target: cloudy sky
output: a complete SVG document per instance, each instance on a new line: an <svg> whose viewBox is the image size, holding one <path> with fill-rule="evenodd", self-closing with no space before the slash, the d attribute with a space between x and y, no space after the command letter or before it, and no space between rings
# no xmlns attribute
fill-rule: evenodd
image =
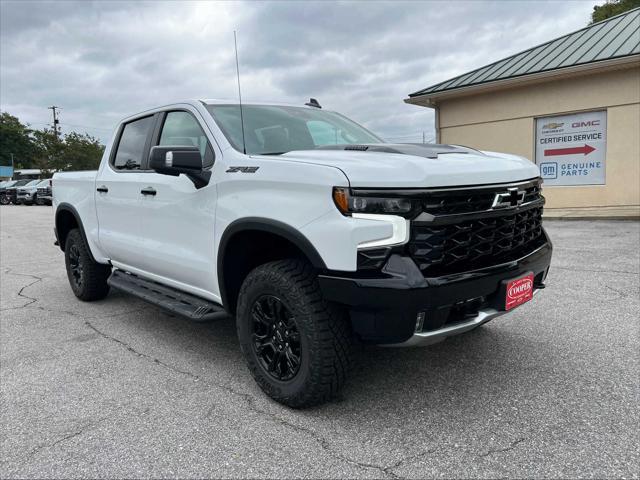
<svg viewBox="0 0 640 480"><path fill-rule="evenodd" d="M232 30L238 33L243 99L286 101L300 104L315 96L325 108L338 110L392 141L421 141L424 130L428 140L433 138L433 115L430 109L404 104L402 100L412 92L585 26L589 21L593 5L603 1L515 1L337 2L198 2L176 1L135 2L119 1L48 2L0 0L0 108L41 129L51 122L50 105L60 105L63 131L87 132L106 142L119 118L166 102L188 98L237 98Z"/></svg>

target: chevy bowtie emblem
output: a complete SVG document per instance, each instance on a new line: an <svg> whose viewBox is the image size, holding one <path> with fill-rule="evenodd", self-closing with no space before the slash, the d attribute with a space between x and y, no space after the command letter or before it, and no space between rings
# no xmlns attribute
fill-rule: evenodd
<svg viewBox="0 0 640 480"><path fill-rule="evenodd" d="M507 192L501 193L496 194L492 206L493 209L505 208L518 206L522 204L525 196L525 192L516 188L509 188Z"/></svg>

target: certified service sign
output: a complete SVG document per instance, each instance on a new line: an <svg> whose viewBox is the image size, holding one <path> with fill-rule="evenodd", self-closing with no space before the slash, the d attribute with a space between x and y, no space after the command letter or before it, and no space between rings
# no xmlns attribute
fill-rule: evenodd
<svg viewBox="0 0 640 480"><path fill-rule="evenodd" d="M536 118L536 162L540 169L545 185L600 185L605 184L606 130L606 111L595 111L561 116Z"/></svg>

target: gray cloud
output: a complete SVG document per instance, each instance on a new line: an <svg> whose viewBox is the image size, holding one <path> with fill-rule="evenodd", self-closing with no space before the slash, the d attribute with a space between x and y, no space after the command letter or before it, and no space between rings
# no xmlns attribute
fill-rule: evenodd
<svg viewBox="0 0 640 480"><path fill-rule="evenodd" d="M165 1L161 2L12 2L0 1L0 107L39 128L50 122L49 104L62 105L61 121L65 130L85 131L106 141L120 117L169 101L185 98L236 98L233 29L238 30L243 92L246 99L273 100L302 103L313 95L327 108L338 110L387 138L400 141L419 141L424 130L433 137L433 112L401 102L407 94L586 25L594 2L449 1L445 2L255 2L238 3Z"/></svg>

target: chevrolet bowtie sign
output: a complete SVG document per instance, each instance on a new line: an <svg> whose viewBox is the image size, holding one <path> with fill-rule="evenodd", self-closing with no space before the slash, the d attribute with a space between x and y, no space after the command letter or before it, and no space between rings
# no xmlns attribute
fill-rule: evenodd
<svg viewBox="0 0 640 480"><path fill-rule="evenodd" d="M544 117L536 119L536 163L540 168L542 177L546 185L600 185L605 184L606 132L606 110L551 117Z"/></svg>
<svg viewBox="0 0 640 480"><path fill-rule="evenodd" d="M519 190L516 188L510 188L504 193L498 193L495 197L492 206L493 209L498 209L502 208L515 207L520 205L524 202L525 193L523 190Z"/></svg>

